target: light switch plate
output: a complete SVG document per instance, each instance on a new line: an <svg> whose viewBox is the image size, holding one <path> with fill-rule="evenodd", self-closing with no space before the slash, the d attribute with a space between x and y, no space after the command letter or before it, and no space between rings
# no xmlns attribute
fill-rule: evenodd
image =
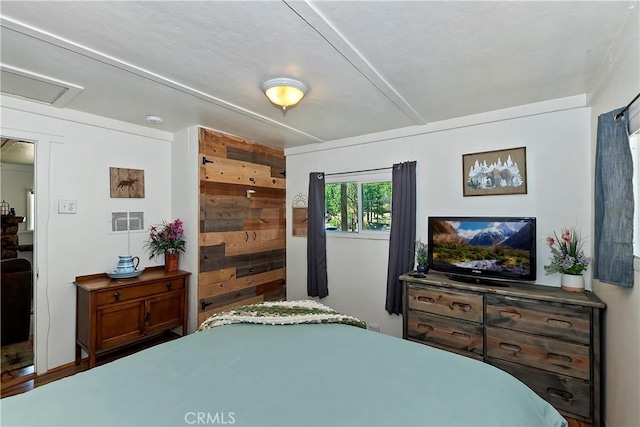
<svg viewBox="0 0 640 427"><path fill-rule="evenodd" d="M58 213L61 214L75 214L77 210L77 201L75 200L64 200L60 199L59 201L58 199Z"/></svg>

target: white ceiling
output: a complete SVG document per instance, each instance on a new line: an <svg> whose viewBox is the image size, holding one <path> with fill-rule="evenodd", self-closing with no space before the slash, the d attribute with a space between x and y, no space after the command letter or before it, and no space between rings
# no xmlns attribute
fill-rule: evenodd
<svg viewBox="0 0 640 427"><path fill-rule="evenodd" d="M164 116L164 123L153 127L173 132L198 124L284 148L389 130L588 92L599 69L607 65L608 54L627 19L639 19L639 1L468 2L446 1L186 1L103 2L99 1L37 2L1 1L1 63L85 88L64 107L141 125L148 114ZM263 82L274 77L294 77L311 88L301 103L284 116L268 102L260 88Z"/></svg>

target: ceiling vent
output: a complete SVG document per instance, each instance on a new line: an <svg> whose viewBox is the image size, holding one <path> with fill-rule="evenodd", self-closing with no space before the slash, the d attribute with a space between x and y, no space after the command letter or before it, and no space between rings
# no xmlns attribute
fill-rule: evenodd
<svg viewBox="0 0 640 427"><path fill-rule="evenodd" d="M0 64L0 90L4 94L42 103L61 108L64 107L82 91L83 87L49 77L24 70L4 64Z"/></svg>

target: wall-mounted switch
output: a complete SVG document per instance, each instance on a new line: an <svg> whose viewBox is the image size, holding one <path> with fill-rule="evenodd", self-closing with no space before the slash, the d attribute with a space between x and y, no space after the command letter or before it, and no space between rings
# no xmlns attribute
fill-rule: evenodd
<svg viewBox="0 0 640 427"><path fill-rule="evenodd" d="M77 210L77 201L75 200L60 200L62 199L58 200L58 213L61 214L75 214Z"/></svg>

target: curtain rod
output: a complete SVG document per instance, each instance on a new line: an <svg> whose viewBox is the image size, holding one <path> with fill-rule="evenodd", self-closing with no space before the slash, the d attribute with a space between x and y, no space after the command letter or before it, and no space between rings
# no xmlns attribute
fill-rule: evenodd
<svg viewBox="0 0 640 427"><path fill-rule="evenodd" d="M393 167L385 167L383 168L379 168L362 170L354 171L343 172L331 173L325 173L325 176L330 176L346 174L360 173L385 170L393 169Z"/></svg>
<svg viewBox="0 0 640 427"><path fill-rule="evenodd" d="M618 120L631 106L634 102L640 98L640 93L639 93L625 106L622 110L614 116L614 120Z"/></svg>

